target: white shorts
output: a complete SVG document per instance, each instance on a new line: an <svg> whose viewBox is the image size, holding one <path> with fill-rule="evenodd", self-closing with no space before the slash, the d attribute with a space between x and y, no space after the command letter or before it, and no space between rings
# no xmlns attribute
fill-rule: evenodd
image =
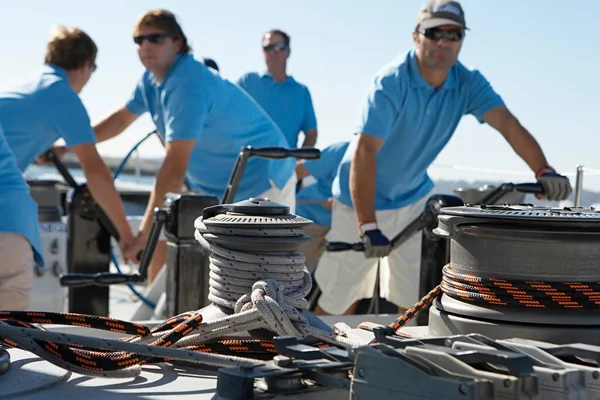
<svg viewBox="0 0 600 400"><path fill-rule="evenodd" d="M400 307L408 308L414 305L419 299L421 252L421 242L422 234L419 232L383 259L365 258L363 253L354 251L326 252L322 255L315 272L315 278L322 293L317 304L329 314L338 315L343 314L354 302L364 298L369 298L373 296L378 262L380 260L380 296ZM400 209L376 211L376 216L379 228L390 240L423 212L425 205L431 194L428 194L415 203ZM346 206L334 199L332 211L332 227L326 238L328 242L338 241L351 243L359 241L358 224L354 209Z"/></svg>
<svg viewBox="0 0 600 400"><path fill-rule="evenodd" d="M279 188L272 180L270 180L271 188L256 197L268 198L270 200L289 207L291 214L295 213L296 199L296 188L297 178L294 173L290 178L285 184L283 188Z"/></svg>

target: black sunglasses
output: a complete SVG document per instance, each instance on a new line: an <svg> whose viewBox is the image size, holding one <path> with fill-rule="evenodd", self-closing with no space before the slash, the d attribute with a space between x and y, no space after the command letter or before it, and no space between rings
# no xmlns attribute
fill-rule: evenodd
<svg viewBox="0 0 600 400"><path fill-rule="evenodd" d="M165 33L151 33L153 34L143 35L138 35L133 37L134 42L138 45L142 45L144 41L144 40L148 40L150 43L155 44L161 43L164 39L168 37L169 35Z"/></svg>
<svg viewBox="0 0 600 400"><path fill-rule="evenodd" d="M460 41L464 36L464 31L461 29L442 29L435 27L436 28L431 28L423 30L418 30L418 33L420 33L428 39L435 41L438 41L444 38L449 41L456 42Z"/></svg>
<svg viewBox="0 0 600 400"><path fill-rule="evenodd" d="M263 50L267 52L274 50L279 51L283 51L287 49L288 47L286 44L282 43L278 43L276 44L272 44L264 46L263 45Z"/></svg>

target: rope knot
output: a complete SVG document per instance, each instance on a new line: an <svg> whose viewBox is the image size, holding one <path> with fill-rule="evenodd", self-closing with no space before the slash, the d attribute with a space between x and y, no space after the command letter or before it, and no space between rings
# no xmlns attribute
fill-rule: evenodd
<svg viewBox="0 0 600 400"><path fill-rule="evenodd" d="M301 339L305 337L306 333L294 326L294 322L303 324L306 323L306 319L296 308L289 304L288 298L284 294L284 285L276 280L270 279L255 282L252 286L252 293L243 295L239 298L235 305L235 313L239 313L256 309L271 331L281 335L290 335Z"/></svg>

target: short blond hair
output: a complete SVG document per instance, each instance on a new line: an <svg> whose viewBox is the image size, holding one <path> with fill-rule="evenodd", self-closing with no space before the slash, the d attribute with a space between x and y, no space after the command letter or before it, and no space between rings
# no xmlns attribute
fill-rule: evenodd
<svg viewBox="0 0 600 400"><path fill-rule="evenodd" d="M47 46L45 58L45 63L52 64L67 70L74 70L80 68L89 62L94 63L97 55L98 50L95 43L88 34L78 28L72 27L57 26L53 28Z"/></svg>

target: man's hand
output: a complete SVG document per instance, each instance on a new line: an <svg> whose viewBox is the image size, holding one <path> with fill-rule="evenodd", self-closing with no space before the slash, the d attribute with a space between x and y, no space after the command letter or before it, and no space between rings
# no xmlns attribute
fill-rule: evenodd
<svg viewBox="0 0 600 400"><path fill-rule="evenodd" d="M324 204L323 202L323 207L331 211L332 209L333 201L333 197L329 197L327 201Z"/></svg>
<svg viewBox="0 0 600 400"><path fill-rule="evenodd" d="M380 258L385 257L390 254L391 249L391 245L387 237L378 229L372 229L374 230L369 230L363 233L361 237L364 247L364 252L365 258Z"/></svg>
<svg viewBox="0 0 600 400"><path fill-rule="evenodd" d="M56 155L58 159L62 159L64 155L68 152L68 149L63 145L57 145L52 147L52 149ZM52 165L52 161L49 160L44 153L44 154L40 155L36 157L35 162L39 165L44 166L48 166Z"/></svg>
<svg viewBox="0 0 600 400"><path fill-rule="evenodd" d="M130 261L135 261L137 258L136 254L131 251L130 248L135 242L135 238L131 235L126 235L128 236L121 237L119 241L119 247L125 263L127 263Z"/></svg>
<svg viewBox="0 0 600 400"><path fill-rule="evenodd" d="M548 200L557 201L566 200L572 192L572 188L568 177L558 174L552 167L547 167L537 172L536 174L537 180L542 186L545 194L536 196L539 198L547 198Z"/></svg>
<svg viewBox="0 0 600 400"><path fill-rule="evenodd" d="M139 255L146 245L147 239L141 232L138 236L133 239L129 243L125 244L126 243L121 242L119 243L123 256L126 261L129 260L137 264L140 262ZM122 243L126 245L121 248Z"/></svg>

